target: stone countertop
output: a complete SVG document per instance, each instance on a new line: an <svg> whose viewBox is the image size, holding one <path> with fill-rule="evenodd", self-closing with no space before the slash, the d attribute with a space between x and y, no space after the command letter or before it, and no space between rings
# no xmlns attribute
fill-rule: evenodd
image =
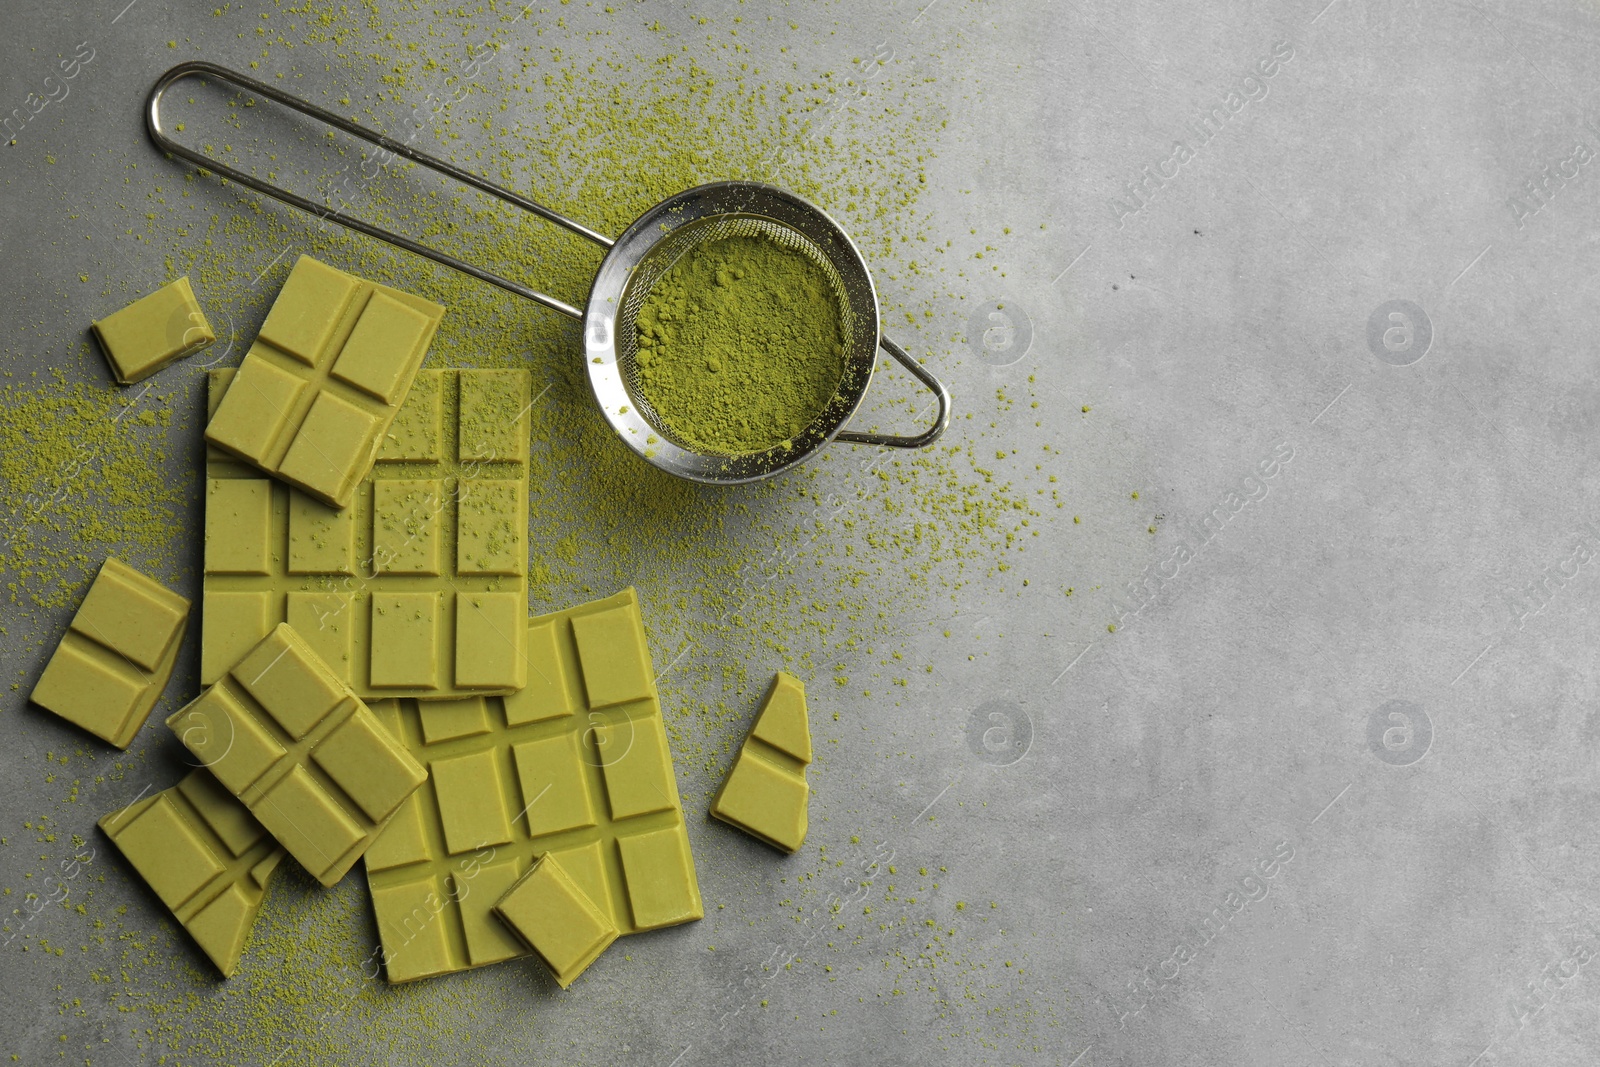
<svg viewBox="0 0 1600 1067"><path fill-rule="evenodd" d="M9 523L0 641L14 686L0 701L0 887L5 887L0 1051L28 1063L634 1063L668 1067L731 1062L1146 1064L1580 1062L1593 1059L1594 847L1596 712L1595 514L1581 493L1600 445L1592 334L1599 100L1600 22L1580 4L980 3L603 4L356 10L321 21L260 0L14 4L0 48L0 116L12 112L0 165L5 398L116 390L86 326L181 271L200 239L233 237L182 219L269 218L286 245L240 245L236 278L197 290L226 338L247 340L296 251L327 247L327 229L163 159L143 136L140 103L157 74L182 59L207 58L311 94L347 93L409 108L460 92L492 125L545 123L571 72L655 85L627 56L669 56L768 97L850 85L806 159L841 153L835 180L871 182L888 146L918 153L915 205L862 224L889 324L949 383L959 405L947 443L997 457L998 479L1035 508L1023 556L980 545L965 572L934 558L894 596L854 668L819 653L809 680L818 750L807 846L787 859L702 816L774 665L758 655L731 693L703 665L695 607L650 619L707 919L619 942L567 993L525 960L391 989L374 974L375 932L360 870L325 892L285 864L238 975L223 985L93 824L105 812L179 779L181 750L158 723L196 691L197 626L165 698L128 754L116 753L25 702L97 560L119 550L197 598L201 363L242 353L222 344L118 395L127 410L176 411L129 432L169 488L171 552L91 538L81 517L123 506L103 462L60 439L62 477L26 487L0 479ZM501 180L494 138L439 119L421 140ZM811 486L852 493L873 471L871 449L838 446ZM552 202L573 212L629 174L572 165ZM718 149L751 113L707 111L703 126L650 132ZM389 65L412 45L456 64L394 82ZM393 258L389 276L439 298L440 271ZM74 570L31 573L14 545L83 558ZM875 507L820 537L854 544L882 521ZM479 78L484 41L501 57L545 58ZM896 251L896 226L946 256ZM664 604L669 575L628 576ZM885 375L883 419L911 388ZM451 326L458 357L479 326ZM690 713L722 700L734 721ZM557 581L544 610L581 591Z"/></svg>

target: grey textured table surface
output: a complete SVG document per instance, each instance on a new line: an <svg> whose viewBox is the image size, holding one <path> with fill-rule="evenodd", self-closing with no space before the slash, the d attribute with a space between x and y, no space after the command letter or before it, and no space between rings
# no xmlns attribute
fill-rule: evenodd
<svg viewBox="0 0 1600 1067"><path fill-rule="evenodd" d="M16 449L73 449L76 422L7 436L5 667L14 684L0 701L0 886L6 887L0 1051L25 1063L564 1062L676 1065L717 1062L1459 1064L1584 1062L1598 1055L1595 882L1595 522L1594 270L1600 21L1583 3L933 3L411 5L98 0L10 6L4 15L0 195L6 404L50 404L80 387L113 420L124 404L178 415L93 433L94 446L147 455L161 507L130 515L104 453L43 480ZM162 159L141 131L140 101L161 70L189 57L237 65L309 96L428 111L420 143L573 211L645 177L623 163L629 137L699 158L698 177L747 166L757 145L791 148L769 176L810 187L862 237L895 332L949 382L959 403L947 450L875 469L872 449L839 447L785 487L685 498L726 521L686 528L674 551L623 552L541 518L541 505L582 527L587 495L666 492L618 448L598 488L567 439L536 498L530 550L562 561L533 595L541 611L634 582L645 597L707 914L704 922L623 941L566 994L524 960L395 989L362 971L375 940L360 870L328 892L290 871L275 884L242 973L222 984L92 825L100 814L179 777L182 761L158 720L195 692L197 629L153 721L123 757L28 705L25 697L98 558L117 551L197 598L200 362L240 355L226 344L119 394L84 332L87 323L188 268L227 339L248 338L297 249L361 270L333 232ZM808 846L786 860L703 816L768 671L789 657L809 680L819 749ZM692 565L714 541L726 560L804 548L766 614L811 613L776 649L728 627ZM456 313L432 358L467 364L508 321L539 376L577 342L538 307L489 295L501 323ZM595 170L562 116L596 112L608 81L639 118ZM379 260L387 278L445 300L463 284L398 253ZM887 376L864 418L909 424L921 400ZM924 519L951 539L923 557L874 549ZM595 423L572 375L551 396L550 426ZM793 486L846 502L813 531L788 500ZM986 506L993 522L964 536L944 492ZM497 147L544 138L564 147L508 166ZM911 191L878 211L865 200L891 173ZM767 128L807 93L821 94L803 123ZM146 534L170 512L170 552ZM845 548L872 562L853 582Z"/></svg>

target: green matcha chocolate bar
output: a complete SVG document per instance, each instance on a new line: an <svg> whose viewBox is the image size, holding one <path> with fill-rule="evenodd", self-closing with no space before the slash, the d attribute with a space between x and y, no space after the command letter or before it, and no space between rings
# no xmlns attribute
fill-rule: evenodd
<svg viewBox="0 0 1600 1067"><path fill-rule="evenodd" d="M216 337L195 299L188 277L184 276L103 319L92 323L92 329L120 384L129 385L149 377L169 364L212 343Z"/></svg>
<svg viewBox="0 0 1600 1067"><path fill-rule="evenodd" d="M561 867L554 854L546 854L535 860L528 870L493 907L494 915L547 965L558 984L565 990L619 935L607 911L595 904Z"/></svg>
<svg viewBox="0 0 1600 1067"><path fill-rule="evenodd" d="M225 398L209 417L205 440L333 507L345 507L369 469L414 380L445 310L439 304L343 273L303 255L292 270Z"/></svg>
<svg viewBox="0 0 1600 1067"><path fill-rule="evenodd" d="M250 812L204 768L195 769L175 787L138 800L101 818L98 824L226 978L235 971L270 878L285 854Z"/></svg>
<svg viewBox="0 0 1600 1067"><path fill-rule="evenodd" d="M32 692L32 701L117 747L125 749L145 721L172 675L190 606L190 602L113 557L107 558Z"/></svg>
<svg viewBox="0 0 1600 1067"><path fill-rule="evenodd" d="M552 855L569 877L623 935L700 919L703 908L635 592L629 588L612 597L527 621L527 685L513 695L452 701L378 701L373 710L429 770L429 781L405 803L364 859L390 982L396 982L462 970L530 953L490 910L539 856Z"/></svg>
<svg viewBox="0 0 1600 1067"><path fill-rule="evenodd" d="M363 699L391 696L442 698L515 691L525 683L530 373L525 370L423 370L389 430L371 473L358 486L350 506L339 511L208 448L201 647L201 684L210 684L275 625L286 620ZM211 378L212 405L219 411L240 384L230 371L217 371Z"/></svg>
<svg viewBox="0 0 1600 1067"><path fill-rule="evenodd" d="M714 800L712 815L787 853L793 853L803 844L808 826L809 788L806 781L806 768L812 758L804 685L797 679L780 670L775 677L733 767Z"/></svg>
<svg viewBox="0 0 1600 1067"><path fill-rule="evenodd" d="M403 802L424 780L427 772L382 727L372 713L290 626L281 623L217 682L166 721L187 748L314 877L332 887L364 853Z"/></svg>

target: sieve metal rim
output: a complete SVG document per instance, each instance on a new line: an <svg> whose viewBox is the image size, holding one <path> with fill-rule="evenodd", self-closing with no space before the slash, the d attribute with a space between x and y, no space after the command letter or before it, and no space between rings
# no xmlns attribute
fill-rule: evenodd
<svg viewBox="0 0 1600 1067"><path fill-rule="evenodd" d="M774 185L748 181L718 181L687 189L651 207L620 235L597 271L585 316L585 358L591 388L607 422L628 447L646 461L673 474L704 482L734 484L764 479L794 466L840 435L871 384L880 336L879 308L872 278L860 251L841 226L816 204ZM734 454L689 448L648 415L648 404L628 384L625 308L641 264L680 232L720 221L751 218L786 229L826 258L838 275L843 316L852 323L843 374L831 400L812 422L788 443L757 452Z"/></svg>

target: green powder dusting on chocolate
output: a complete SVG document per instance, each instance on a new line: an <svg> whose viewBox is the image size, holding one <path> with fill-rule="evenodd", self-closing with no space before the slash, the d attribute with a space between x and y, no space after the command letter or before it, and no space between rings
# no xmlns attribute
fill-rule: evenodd
<svg viewBox="0 0 1600 1067"><path fill-rule="evenodd" d="M844 369L843 332L839 304L822 268L803 254L763 235L728 237L693 248L656 281L639 312L637 328L640 389L675 436L698 449L736 453L761 451L793 438L815 419L835 394Z"/></svg>

